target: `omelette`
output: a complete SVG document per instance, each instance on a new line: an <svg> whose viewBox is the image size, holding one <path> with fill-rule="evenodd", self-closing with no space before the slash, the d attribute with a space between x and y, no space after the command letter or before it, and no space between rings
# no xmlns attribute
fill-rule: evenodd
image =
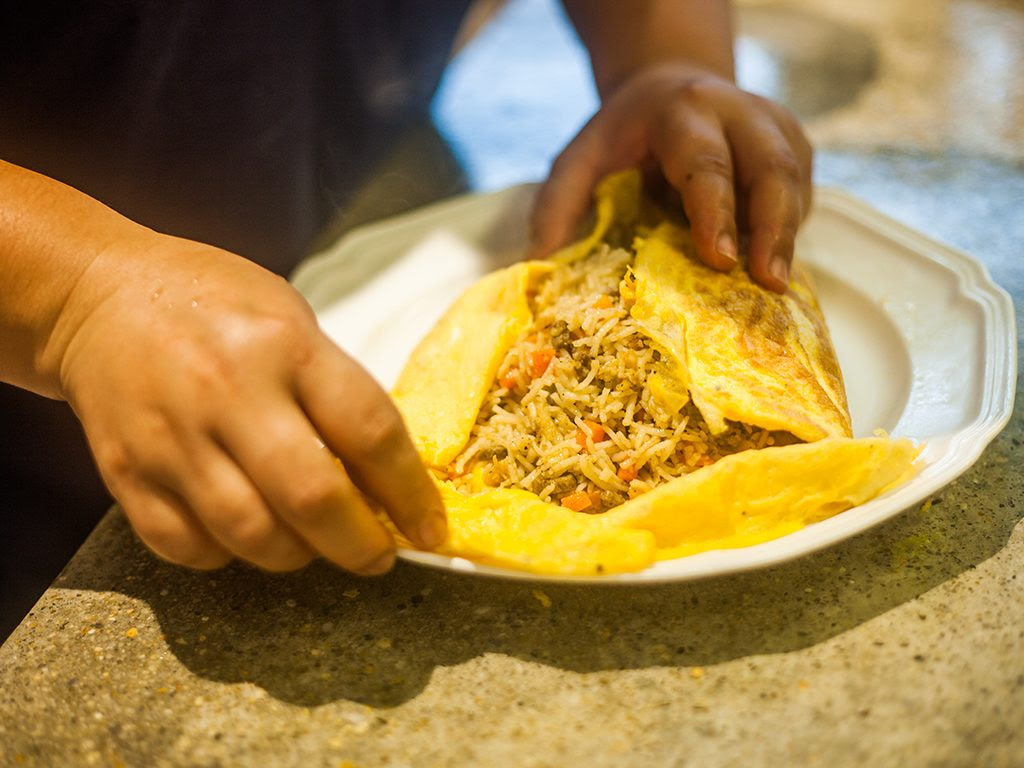
<svg viewBox="0 0 1024 768"><path fill-rule="evenodd" d="M484 563L549 574L586 575L642 570L655 562L712 549L740 547L771 540L871 499L914 474L919 449L908 439L853 438L841 370L808 275L795 264L787 293L780 296L754 283L742 264L725 274L700 264L683 217L658 205L643 191L639 172L630 170L604 178L595 193L595 223L589 235L546 260L521 262L483 277L458 299L413 351L392 392L419 452L437 480L449 517L449 538L439 551Z"/></svg>

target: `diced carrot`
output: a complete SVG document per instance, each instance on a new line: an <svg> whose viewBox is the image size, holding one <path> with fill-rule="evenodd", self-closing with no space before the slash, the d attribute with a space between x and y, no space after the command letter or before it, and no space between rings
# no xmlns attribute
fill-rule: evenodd
<svg viewBox="0 0 1024 768"><path fill-rule="evenodd" d="M514 389L517 385L517 370L513 368L499 378L499 382L502 387L508 389Z"/></svg>
<svg viewBox="0 0 1024 768"><path fill-rule="evenodd" d="M635 479L637 476L637 469L631 465L623 465L618 468L617 475L621 480L628 483Z"/></svg>
<svg viewBox="0 0 1024 768"><path fill-rule="evenodd" d="M592 307L598 309L610 308L614 304L612 297L607 294L602 294L593 302Z"/></svg>
<svg viewBox="0 0 1024 768"><path fill-rule="evenodd" d="M579 512L591 506L592 502L590 496L585 490L580 490L569 494L561 499L561 504L573 511Z"/></svg>
<svg viewBox="0 0 1024 768"><path fill-rule="evenodd" d="M584 422L585 427L577 429L576 440L582 449L587 447L587 438L590 437L594 443L600 442L605 439L605 431L602 425L594 421L586 420Z"/></svg>
<svg viewBox="0 0 1024 768"><path fill-rule="evenodd" d="M545 347L531 353L531 365L533 377L536 378L544 374L555 355L555 350L551 347Z"/></svg>

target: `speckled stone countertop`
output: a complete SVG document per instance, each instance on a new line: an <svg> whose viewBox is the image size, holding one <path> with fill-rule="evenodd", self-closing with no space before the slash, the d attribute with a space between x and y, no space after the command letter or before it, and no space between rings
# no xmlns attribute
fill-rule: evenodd
<svg viewBox="0 0 1024 768"><path fill-rule="evenodd" d="M270 576L236 564L211 575L163 565L137 544L122 515L114 509L0 650L0 766L206 766L1024 766L1024 403L1019 376L1013 419L972 468L925 503L843 544L774 568L688 583L612 588L488 580L401 564L385 578L359 579L318 562L301 573ZM831 75L851 89L843 104L825 90L802 104L802 115L819 146L817 181L843 187L895 218L976 257L1015 299L1019 340L1024 286L1024 11L1019 4L991 2L745 3L740 17L750 57L773 56L778 82L814 78L810 40L831 32L853 47L842 56L852 69ZM786 29L819 29L820 35L778 33Z"/></svg>

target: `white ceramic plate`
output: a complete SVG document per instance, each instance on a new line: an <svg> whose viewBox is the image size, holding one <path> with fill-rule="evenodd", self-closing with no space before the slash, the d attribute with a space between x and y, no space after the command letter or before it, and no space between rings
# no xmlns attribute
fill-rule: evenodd
<svg viewBox="0 0 1024 768"><path fill-rule="evenodd" d="M400 556L427 565L485 575L560 581L649 582L689 579L762 567L792 559L849 538L924 500L969 468L1009 419L1013 405L1016 344L1012 302L978 262L895 222L841 191L817 189L814 208L797 241L798 256L811 269L844 373L855 436L867 436L878 428L925 443L924 468L912 481L877 499L781 538L746 548L712 551L658 563L641 572L597 577L545 577L407 549ZM365 365L386 389L390 387L413 347L460 292L485 273L517 259L523 248L527 214L536 187L525 185L486 195L460 197L357 230L300 265L292 282L309 299L326 333Z"/></svg>

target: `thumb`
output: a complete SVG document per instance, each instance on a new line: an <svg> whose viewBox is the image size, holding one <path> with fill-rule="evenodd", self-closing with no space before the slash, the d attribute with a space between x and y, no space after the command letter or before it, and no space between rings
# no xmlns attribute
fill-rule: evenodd
<svg viewBox="0 0 1024 768"><path fill-rule="evenodd" d="M575 239L578 226L591 205L593 189L603 176L616 169L599 150L598 130L592 120L558 156L552 165L548 178L542 185L535 199L531 215L528 258L543 258Z"/></svg>

